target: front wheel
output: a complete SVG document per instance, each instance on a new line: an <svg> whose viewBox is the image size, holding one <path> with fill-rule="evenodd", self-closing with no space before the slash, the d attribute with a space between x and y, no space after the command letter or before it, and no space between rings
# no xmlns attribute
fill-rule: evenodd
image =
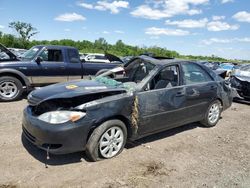
<svg viewBox="0 0 250 188"><path fill-rule="evenodd" d="M9 76L5 76L0 78L0 101L5 101L5 102L9 101L13 101L18 100L21 96L23 92L23 86L21 82L17 78Z"/></svg>
<svg viewBox="0 0 250 188"><path fill-rule="evenodd" d="M125 125L122 121L118 120L110 120L105 122L95 129L91 135L86 146L86 153L89 158L93 161L96 161L104 159L108 159L116 156L121 153L123 149L127 139L127 130Z"/></svg>
<svg viewBox="0 0 250 188"><path fill-rule="evenodd" d="M205 126L206 127L212 127L216 125L220 118L222 110L222 106L220 101L218 100L216 100L210 104L208 108L207 112L204 118L201 122L201 124Z"/></svg>

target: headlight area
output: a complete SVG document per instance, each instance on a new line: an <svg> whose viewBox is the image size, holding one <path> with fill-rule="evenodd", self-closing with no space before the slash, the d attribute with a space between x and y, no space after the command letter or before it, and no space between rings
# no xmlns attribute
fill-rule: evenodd
<svg viewBox="0 0 250 188"><path fill-rule="evenodd" d="M85 112L77 111L72 111L58 110L56 111L52 111L44 113L38 116L37 118L42 121L52 124L60 124L68 122L68 121L75 122L79 120L85 116L86 114Z"/></svg>

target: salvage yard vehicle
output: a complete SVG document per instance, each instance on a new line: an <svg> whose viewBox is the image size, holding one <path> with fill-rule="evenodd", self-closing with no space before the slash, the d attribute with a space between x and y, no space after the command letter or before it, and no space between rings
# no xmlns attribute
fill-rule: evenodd
<svg viewBox="0 0 250 188"><path fill-rule="evenodd" d="M84 54L82 61L96 63L110 63L109 58L108 60L105 56L105 54L93 53L88 53Z"/></svg>
<svg viewBox="0 0 250 188"><path fill-rule="evenodd" d="M95 75L99 70L104 69L111 69L117 66L117 63L95 63L81 62L79 56L78 50L76 48L65 46L48 46L42 45L34 46L19 58L14 54L6 48L0 44L0 101L10 101L17 100L21 97L22 93L26 90L30 90L34 87L48 85L50 84L88 77L90 75Z"/></svg>
<svg viewBox="0 0 250 188"><path fill-rule="evenodd" d="M250 64L243 64L233 71L230 79L231 85L233 89L234 97L239 99L250 100Z"/></svg>
<svg viewBox="0 0 250 188"><path fill-rule="evenodd" d="M93 161L111 158L121 153L127 140L135 140L148 135L159 132L193 122L198 122L207 127L211 127L216 125L220 118L221 112L229 107L232 102L231 87L227 82L218 76L210 69L202 65L185 60L171 59L166 59L160 60L146 56L140 56L135 58L124 68L125 74L123 78L112 79L108 78L108 73L113 74L115 71L109 71L104 73L92 80L75 81L51 85L38 90L33 91L28 97L29 106L25 107L22 124L24 137L39 148L47 151L47 153L60 154L70 153L85 150L88 157Z"/></svg>

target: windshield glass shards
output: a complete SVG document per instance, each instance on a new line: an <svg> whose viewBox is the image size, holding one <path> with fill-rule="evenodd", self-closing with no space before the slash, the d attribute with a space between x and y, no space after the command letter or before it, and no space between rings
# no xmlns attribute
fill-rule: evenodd
<svg viewBox="0 0 250 188"><path fill-rule="evenodd" d="M128 91L135 91L136 85L136 83L132 82L124 82L126 83L119 82L113 79L105 77L99 76L95 78L95 82L96 80L97 82L105 84L107 86L119 88L123 88L127 90Z"/></svg>

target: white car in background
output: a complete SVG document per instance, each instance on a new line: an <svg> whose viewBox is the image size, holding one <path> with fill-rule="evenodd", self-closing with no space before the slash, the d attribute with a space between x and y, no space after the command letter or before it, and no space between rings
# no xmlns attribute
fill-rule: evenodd
<svg viewBox="0 0 250 188"><path fill-rule="evenodd" d="M93 53L89 53L87 54L83 54L81 57L82 62L84 60L85 62L100 63L110 63L110 61L106 58L105 54Z"/></svg>

